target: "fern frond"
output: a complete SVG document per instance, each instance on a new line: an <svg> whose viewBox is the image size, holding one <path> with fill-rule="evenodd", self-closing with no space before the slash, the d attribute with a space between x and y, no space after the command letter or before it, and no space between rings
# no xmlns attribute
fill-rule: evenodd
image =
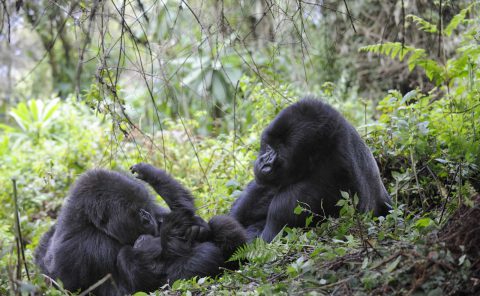
<svg viewBox="0 0 480 296"><path fill-rule="evenodd" d="M438 86L439 85L443 82L445 81L445 74L444 67L434 60L430 59L423 58L415 61L413 67L418 66L424 69L426 76ZM410 59L409 61L409 68L410 66Z"/></svg>
<svg viewBox="0 0 480 296"><path fill-rule="evenodd" d="M407 54L412 53L418 55L424 55L425 51L423 49L419 49L410 46L406 46L399 42L386 42L388 43L370 45L366 46L360 48L359 51L364 52L371 52L377 54L381 54L389 57L395 59L398 55L398 58L401 62Z"/></svg>
<svg viewBox="0 0 480 296"><path fill-rule="evenodd" d="M425 50L421 49L417 49L419 50L413 52L410 56L407 63L408 65L409 70L411 71L422 61L426 58L426 55Z"/></svg>
<svg viewBox="0 0 480 296"><path fill-rule="evenodd" d="M457 15L455 15L447 26L444 30L444 35L449 36L452 34L453 30L457 28L459 24L461 24L465 19L468 12L472 9L475 4L475 2L471 4L464 9L460 11Z"/></svg>
<svg viewBox="0 0 480 296"><path fill-rule="evenodd" d="M399 42L370 45L361 48L358 50L365 52L370 52L387 56L393 59L398 56L399 60L402 61L408 54L409 56L407 62L409 70L412 71L417 66L423 68L428 78L433 81L438 85L445 80L444 68L436 61L428 58L424 49L419 49L409 46L404 46Z"/></svg>
<svg viewBox="0 0 480 296"><path fill-rule="evenodd" d="M438 33L437 26L417 16L408 14L406 17L407 20L410 20L415 23L417 27L421 30L425 32L432 33Z"/></svg>
<svg viewBox="0 0 480 296"><path fill-rule="evenodd" d="M251 262L258 263L265 263L273 261L277 259L279 255L275 248L273 244L268 244L262 238L258 238L249 244L244 245L240 247L236 250L232 256L228 261L238 261L247 260Z"/></svg>

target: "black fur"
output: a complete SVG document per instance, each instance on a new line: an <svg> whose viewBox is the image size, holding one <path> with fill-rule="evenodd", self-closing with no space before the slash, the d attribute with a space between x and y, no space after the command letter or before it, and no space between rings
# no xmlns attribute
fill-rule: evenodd
<svg viewBox="0 0 480 296"><path fill-rule="evenodd" d="M123 295L140 290L149 291L156 289L168 281L195 276L215 275L231 253L230 249L242 244L246 238L243 228L231 218L237 226L234 230L228 226L215 228L215 217L209 225L200 218L196 217L192 194L166 173L147 164L138 164L131 168L138 177L146 181L163 197L172 212L157 205L142 182L121 173L103 170L92 170L81 176L74 185L61 211L56 224L42 238L35 254L36 263L45 274L54 279L60 280L66 289L73 291L87 289L109 273L111 278L92 292L98 295ZM228 236L227 241L216 244L216 236Z"/></svg>
<svg viewBox="0 0 480 296"><path fill-rule="evenodd" d="M391 203L390 198L381 180L378 168L372 154L355 129L341 114L328 105L314 98L306 98L281 111L262 134L260 151L254 166L255 181L250 183L239 198L235 201L230 214L247 228L249 240L259 236L270 242L281 230L284 226L295 227L305 226L305 220L308 214L295 215L294 210L299 202L318 215L313 222L320 222L323 216L329 215L336 216L340 212L336 204L341 197L340 191L345 191L351 194L358 194L359 200L358 207L360 211L372 211L376 215L387 215Z"/></svg>

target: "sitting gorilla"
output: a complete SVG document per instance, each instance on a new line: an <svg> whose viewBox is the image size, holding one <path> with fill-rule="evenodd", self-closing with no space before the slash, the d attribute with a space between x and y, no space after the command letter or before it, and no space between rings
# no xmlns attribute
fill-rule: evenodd
<svg viewBox="0 0 480 296"><path fill-rule="evenodd" d="M98 169L90 171L81 176L74 185L59 215L58 221L42 238L36 251L35 259L42 272L54 279L59 279L66 289L73 291L87 289L109 274L111 278L92 291L97 295L125 295L139 290L148 291L154 290L169 281L196 276L215 275L237 247L246 241L245 230L231 217L214 217L208 224L195 215L192 194L166 173L150 165L141 163L132 167L132 171L140 178L148 182L165 200L171 211L157 205L148 191L140 181L120 173Z"/></svg>
<svg viewBox="0 0 480 296"><path fill-rule="evenodd" d="M303 212L300 216L293 213L298 203L315 213L314 222L319 223L326 215L337 216L340 209L335 205L341 197L341 191L359 195L358 209L363 212L373 211L374 215L386 215L390 208L391 200L381 180L378 168L372 154L355 129L338 112L328 105L312 98L306 98L283 110L262 133L260 152L254 166L255 181L250 183L239 198L233 204L230 215L236 219L246 228L249 240L259 236L269 243L279 233L284 226L293 227L303 227L308 213Z"/></svg>

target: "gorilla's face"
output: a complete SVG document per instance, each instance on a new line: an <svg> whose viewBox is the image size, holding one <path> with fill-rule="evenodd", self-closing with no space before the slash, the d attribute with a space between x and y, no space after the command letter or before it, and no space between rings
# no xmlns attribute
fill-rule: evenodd
<svg viewBox="0 0 480 296"><path fill-rule="evenodd" d="M277 185L288 185L304 177L308 172L310 168L310 159L314 156L318 143L314 142L319 138L315 136L318 123L311 118L310 114L297 111L293 112L289 109L284 109L265 130L262 135L260 151L254 165L254 172L256 180L259 184Z"/></svg>
<svg viewBox="0 0 480 296"><path fill-rule="evenodd" d="M125 215L118 215L119 211L112 208L108 214L109 219L105 219L106 223L99 226L104 232L124 245L132 245L139 236L143 234L146 234L155 236L159 234L161 225L161 220L148 211L142 208L132 209L123 209Z"/></svg>
<svg viewBox="0 0 480 296"><path fill-rule="evenodd" d="M141 229L141 233L157 236L159 234L160 230L161 223L162 221L152 215L151 213L144 209L140 209L139 214Z"/></svg>

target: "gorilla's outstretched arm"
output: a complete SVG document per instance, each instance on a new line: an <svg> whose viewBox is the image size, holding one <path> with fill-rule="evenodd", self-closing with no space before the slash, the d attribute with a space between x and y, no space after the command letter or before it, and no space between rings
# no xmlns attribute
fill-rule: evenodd
<svg viewBox="0 0 480 296"><path fill-rule="evenodd" d="M150 184L155 191L163 198L172 211L181 210L187 210L194 214L195 210L193 197L190 192L186 189L177 181L164 171L146 163L140 163L131 167L132 173L136 174L136 177Z"/></svg>
<svg viewBox="0 0 480 296"><path fill-rule="evenodd" d="M131 171L135 174L137 178L146 182L163 198L173 213L174 212L183 212L182 216L186 218L185 223L179 220L179 225L173 229L184 231L195 240L204 241L210 238L211 234L210 228L206 222L201 218L195 215L195 211L194 200L192 194L176 180L164 171L146 163L140 163L131 167ZM193 219L194 223L190 224L186 222L189 219ZM190 226L185 229L186 225Z"/></svg>

